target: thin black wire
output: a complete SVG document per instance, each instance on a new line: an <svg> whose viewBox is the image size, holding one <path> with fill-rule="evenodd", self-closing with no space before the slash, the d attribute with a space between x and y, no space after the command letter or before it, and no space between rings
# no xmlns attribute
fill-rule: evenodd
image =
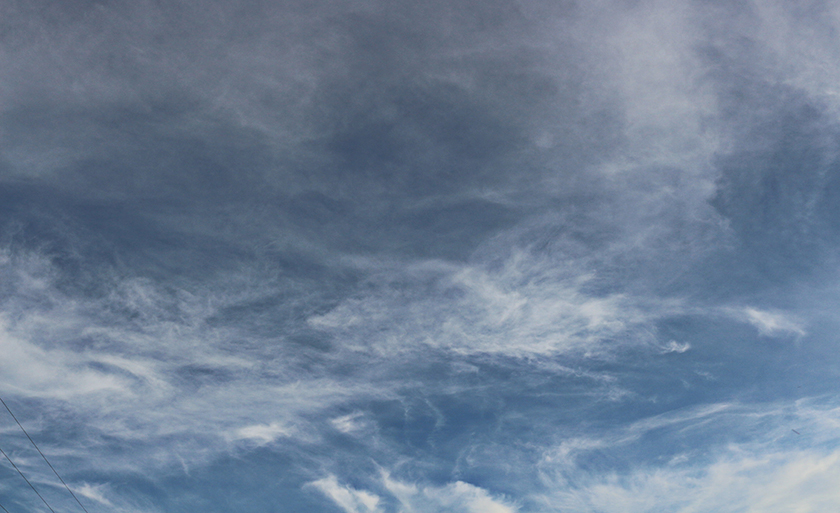
<svg viewBox="0 0 840 513"><path fill-rule="evenodd" d="M76 496L50 463L42 452L9 408L0 396L0 401L15 421L44 460L71 495L76 501L85 513L89 513Z"/></svg>
<svg viewBox="0 0 840 513"><path fill-rule="evenodd" d="M44 498L31 483L3 450L0 447L0 451L11 464L14 468L44 503L51 512L56 513L53 509L47 502Z"/></svg>
<svg viewBox="0 0 840 513"><path fill-rule="evenodd" d="M7 509L1 504L0 503L0 508L2 508L2 509L5 513L9 513Z"/></svg>

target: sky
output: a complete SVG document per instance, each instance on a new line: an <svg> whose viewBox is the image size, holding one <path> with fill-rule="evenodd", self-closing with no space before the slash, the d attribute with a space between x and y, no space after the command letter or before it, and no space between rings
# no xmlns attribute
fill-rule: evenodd
<svg viewBox="0 0 840 513"><path fill-rule="evenodd" d="M89 513L263 512L364 513L641 513L820 512L840 510L840 316L840 3L828 1L734 0L132 0L0 0L0 395ZM0 409L0 446L56 513L82 511L5 409ZM9 513L50 511L5 458L0 461L0 503Z"/></svg>

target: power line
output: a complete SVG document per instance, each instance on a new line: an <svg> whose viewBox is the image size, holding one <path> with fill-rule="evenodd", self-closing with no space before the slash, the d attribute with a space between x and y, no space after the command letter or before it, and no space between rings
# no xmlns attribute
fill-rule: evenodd
<svg viewBox="0 0 840 513"><path fill-rule="evenodd" d="M0 507L5 513L9 513L7 509L1 504L0 503Z"/></svg>
<svg viewBox="0 0 840 513"><path fill-rule="evenodd" d="M0 447L0 451L11 464L14 468L44 503L51 512L56 513L53 509L47 502L44 498L31 483L3 450Z"/></svg>
<svg viewBox="0 0 840 513"><path fill-rule="evenodd" d="M2 398L0 396L0 401L32 444L67 490L76 501L85 513L89 513L76 496L50 463L34 441L30 436Z"/></svg>

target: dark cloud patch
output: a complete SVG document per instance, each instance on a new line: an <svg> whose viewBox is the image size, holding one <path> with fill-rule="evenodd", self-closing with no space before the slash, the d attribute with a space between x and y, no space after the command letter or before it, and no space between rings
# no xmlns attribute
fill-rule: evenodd
<svg viewBox="0 0 840 513"><path fill-rule="evenodd" d="M145 61L137 57L123 69L109 67L103 74L130 83L135 90L112 97L86 99L84 90L68 103L62 95L71 88L54 84L53 91L6 111L3 118L15 175L26 168L40 168L38 180L81 197L122 202L128 211L164 211L181 218L179 238L191 230L209 232L205 204L231 206L225 214L237 230L287 231L289 225L299 226L299 236L327 240L351 252L371 248L371 241L393 239L384 246L429 248L434 255L463 258L483 235L515 220L509 214L485 213L488 220L461 243L446 235L443 243L422 239L421 232L411 227L415 200L444 196L449 204L472 204L471 196L485 190L532 189L548 171L541 162L529 163L535 120L543 109L564 109L576 117L572 104L559 92L580 87L575 64L549 75L547 54L514 45L502 51L461 51L463 44L481 46L507 32L522 34L527 22L495 14L513 6L488 6L486 19L456 7L416 15L405 5L381 12L354 11L346 16L326 17L339 43L311 50L327 61L314 64L307 59L297 73L314 73L312 99L296 107L297 100L277 99L275 106L266 105L266 115L290 118L289 130L300 133L304 143L290 146L262 130L237 124L238 103L219 107L205 91L217 82L194 83L195 67L206 64L201 58L179 68L161 70L171 56L162 50L182 43L159 41L154 34L130 31L118 35L114 8L91 8L96 18L118 41L108 49L125 57L124 46L155 48L160 58ZM275 49L287 47L284 41L273 41L266 47L249 48L265 65L266 78L279 85L271 91L283 91L286 84L280 63L269 64ZM185 24L178 37L203 42L200 32L222 22L207 14L197 17L184 3L185 16L197 25ZM167 24L175 15L150 7L143 24ZM256 220L246 204L279 205L280 210ZM449 19L451 40L434 36L440 16ZM269 13L244 7L237 14L251 20ZM221 54L221 66L234 73L240 64ZM133 75L137 69L157 78L153 85ZM23 164L19 156L39 154L48 146L49 152ZM415 241L404 240L404 218ZM263 226L242 227L244 217ZM136 228L138 244L143 245L144 231ZM240 37L222 31L212 38ZM72 23L84 25L95 22L83 17ZM385 200L389 208L370 207Z"/></svg>

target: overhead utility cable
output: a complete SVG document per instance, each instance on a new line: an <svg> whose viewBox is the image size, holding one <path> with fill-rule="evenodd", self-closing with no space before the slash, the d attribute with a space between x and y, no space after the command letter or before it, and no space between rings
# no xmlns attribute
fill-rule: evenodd
<svg viewBox="0 0 840 513"><path fill-rule="evenodd" d="M0 401L32 444L56 476L79 505L85 513L89 513L76 496L50 463L46 457L15 416L2 398L0 396Z"/></svg>
<svg viewBox="0 0 840 513"><path fill-rule="evenodd" d="M52 513L56 513L53 509L47 502L43 497L15 464L4 451L0 447L0 452L11 464L14 468L38 496Z"/></svg>

